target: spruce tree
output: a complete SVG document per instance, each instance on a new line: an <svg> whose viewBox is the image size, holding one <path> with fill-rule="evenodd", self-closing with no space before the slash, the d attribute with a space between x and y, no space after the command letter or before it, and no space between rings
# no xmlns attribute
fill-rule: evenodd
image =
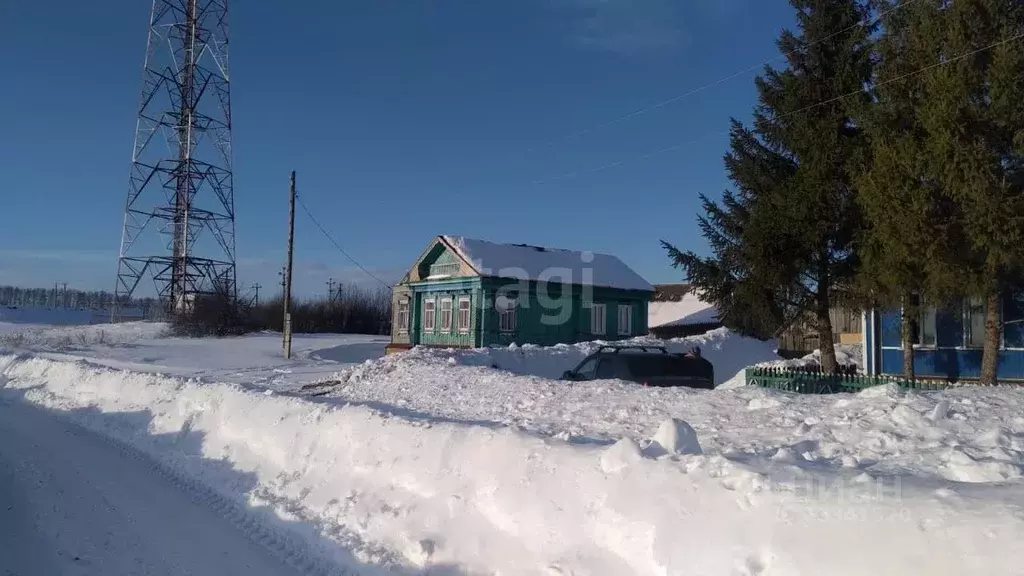
<svg viewBox="0 0 1024 576"><path fill-rule="evenodd" d="M995 384L1002 324L1000 317L1001 293L1019 276L1024 265L1024 3L1019 0L931 0L919 30L941 64L923 75L924 94L920 107L921 122L928 134L925 151L943 195L956 209L947 224L957 228L964 239L958 263L965 296L980 298L985 302L985 335L981 373L981 383Z"/></svg>
<svg viewBox="0 0 1024 576"><path fill-rule="evenodd" d="M853 244L863 223L854 196L853 179L865 159L865 137L850 116L868 97L862 90L871 78L871 26L867 4L859 0L789 0L796 11L798 32L783 31L777 44L788 63L781 71L770 67L756 81L759 99L749 131L734 121L731 151L725 158L730 179L741 193L724 199L721 206L705 201L708 216L702 222L702 230L712 247L713 256L705 258L665 245L675 264L685 270L689 279L724 310L758 310L757 318L782 320L776 331L807 313L813 317L820 340L822 369L832 372L837 368L829 312L840 291L852 283L857 265ZM741 258L726 259L703 223L721 221L724 213L745 224L732 238ZM736 203L747 213L738 216Z"/></svg>
<svg viewBox="0 0 1024 576"><path fill-rule="evenodd" d="M901 6L886 1L882 6L884 32L876 44L878 60L874 68L872 101L857 117L870 141L871 160L857 181L857 196L866 224L857 247L860 263L857 286L863 304L902 307L903 375L913 378L914 374L914 348L922 302L929 306L949 302L957 289L956 246L962 241L953 221L955 209L942 195L925 147L929 136L919 117L924 91L920 71L933 64L936 58L922 30L931 7L924 4Z"/></svg>

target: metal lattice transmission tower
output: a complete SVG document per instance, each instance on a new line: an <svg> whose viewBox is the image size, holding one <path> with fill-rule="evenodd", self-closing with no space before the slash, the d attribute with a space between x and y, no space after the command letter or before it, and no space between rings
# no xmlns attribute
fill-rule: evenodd
<svg viewBox="0 0 1024 576"><path fill-rule="evenodd" d="M133 152L112 315L116 321L143 281L152 278L157 295L170 314L190 310L197 297L214 294L236 300L235 233L228 53L228 0L153 0L142 82L142 92Z"/></svg>

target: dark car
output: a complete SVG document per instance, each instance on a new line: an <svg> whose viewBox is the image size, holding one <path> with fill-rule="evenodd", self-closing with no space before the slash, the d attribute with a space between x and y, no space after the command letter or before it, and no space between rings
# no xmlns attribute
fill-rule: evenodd
<svg viewBox="0 0 1024 576"><path fill-rule="evenodd" d="M681 386L706 389L714 389L714 369L712 363L701 356L698 347L685 354L670 353L662 346L603 346L596 352L585 358L575 369L567 371L563 374L563 380L584 381L606 379L618 379L630 381L649 386L670 387Z"/></svg>

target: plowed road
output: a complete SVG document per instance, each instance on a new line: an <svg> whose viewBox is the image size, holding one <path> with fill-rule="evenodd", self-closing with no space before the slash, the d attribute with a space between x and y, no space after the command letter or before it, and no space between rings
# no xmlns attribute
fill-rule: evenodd
<svg viewBox="0 0 1024 576"><path fill-rule="evenodd" d="M0 576L39 576L205 575L288 576L299 573L272 555L226 519L166 478L144 459L134 457L97 436L65 422L52 413L0 395Z"/></svg>

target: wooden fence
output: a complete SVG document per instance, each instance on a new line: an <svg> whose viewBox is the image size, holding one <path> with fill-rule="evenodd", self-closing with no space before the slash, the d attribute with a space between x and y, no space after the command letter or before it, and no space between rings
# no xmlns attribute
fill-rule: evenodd
<svg viewBox="0 0 1024 576"><path fill-rule="evenodd" d="M794 368L752 367L746 369L746 380L748 384L779 390L807 394L855 393L874 386L894 384L903 390L941 390L949 387L950 383L943 380L921 379L908 379L903 377L886 375L870 376L855 373L847 368L835 373L825 373L816 368Z"/></svg>

